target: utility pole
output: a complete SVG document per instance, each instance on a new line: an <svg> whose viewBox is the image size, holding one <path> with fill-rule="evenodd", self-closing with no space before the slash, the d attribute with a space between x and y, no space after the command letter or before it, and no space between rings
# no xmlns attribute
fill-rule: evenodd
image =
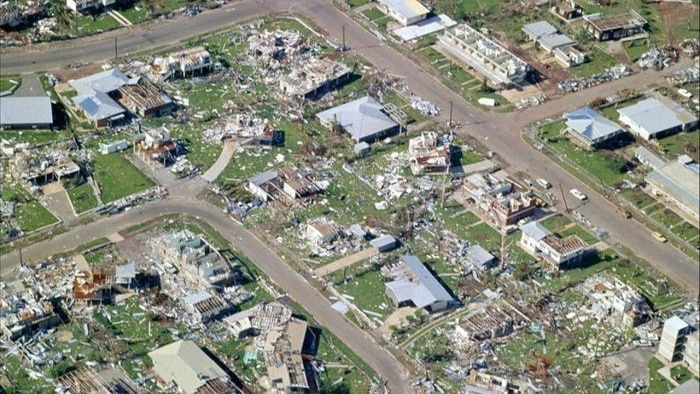
<svg viewBox="0 0 700 394"><path fill-rule="evenodd" d="M450 105L449 120L449 127L452 128L453 124L453 101L450 101Z"/></svg>
<svg viewBox="0 0 700 394"><path fill-rule="evenodd" d="M559 185L560 191L565 207L565 212L568 213L570 212L570 210L567 203L564 193L563 188L561 182Z"/></svg>
<svg viewBox="0 0 700 394"><path fill-rule="evenodd" d="M116 60L118 57L117 40L117 36L115 36L114 39L114 56Z"/></svg>
<svg viewBox="0 0 700 394"><path fill-rule="evenodd" d="M346 48L345 31L345 27L343 24L342 29L342 51L345 51L347 47Z"/></svg>

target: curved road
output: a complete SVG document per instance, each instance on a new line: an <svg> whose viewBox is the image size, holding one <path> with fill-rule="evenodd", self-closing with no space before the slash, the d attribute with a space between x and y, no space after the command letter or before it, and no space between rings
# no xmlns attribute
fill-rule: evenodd
<svg viewBox="0 0 700 394"><path fill-rule="evenodd" d="M251 233L238 223L232 220L218 208L203 201L175 197L133 209L125 213L105 218L89 224L76 227L67 232L23 249L23 260L28 261L43 259L49 254L70 250L87 242L169 213L185 213L204 221L210 225L243 253L276 284L283 289L294 300L302 305L320 325L326 327L368 364L381 378L385 379L392 393L413 393L409 383L409 377L400 364L368 334L356 326L348 322L343 315L332 309L329 301L325 298L302 277ZM0 276L8 276L17 265L20 256L15 252L1 257Z"/></svg>

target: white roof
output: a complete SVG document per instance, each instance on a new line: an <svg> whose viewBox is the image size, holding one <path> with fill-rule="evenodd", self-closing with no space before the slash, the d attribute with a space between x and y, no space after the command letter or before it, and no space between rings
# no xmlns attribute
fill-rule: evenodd
<svg viewBox="0 0 700 394"><path fill-rule="evenodd" d="M192 394L196 392L198 388L205 384L209 381L217 378L227 376L226 372L221 368L205 353L192 341L185 340L181 340L147 353L153 362L153 370L160 378L166 382L175 382L184 394Z"/></svg>
<svg viewBox="0 0 700 394"><path fill-rule="evenodd" d="M672 332L677 332L682 330L688 327L688 325L684 320L679 317L675 315L665 321L663 331L669 330Z"/></svg>
<svg viewBox="0 0 700 394"><path fill-rule="evenodd" d="M97 91L106 93L114 91L128 83L129 78L118 69L116 68L111 68L111 69L83 78L75 80L70 80L69 83L76 91L79 95L86 94L90 94L94 91Z"/></svg>
<svg viewBox="0 0 700 394"><path fill-rule="evenodd" d="M548 49L552 50L556 48L575 45L575 41L569 37L563 34L551 34L540 38L538 41L541 46Z"/></svg>
<svg viewBox="0 0 700 394"><path fill-rule="evenodd" d="M397 123L382 111L383 105L370 96L366 96L361 98L321 112L316 115L323 122L329 124L336 122L355 139L359 141L374 136L397 126Z"/></svg>
<svg viewBox="0 0 700 394"><path fill-rule="evenodd" d="M520 229L522 233L535 240L538 241L551 234L552 233L548 230L537 221L532 221L534 222L529 222L521 226Z"/></svg>
<svg viewBox="0 0 700 394"><path fill-rule="evenodd" d="M128 278L134 278L136 275L136 267L134 262L133 261L126 264L118 266L115 267L115 276L117 277Z"/></svg>
<svg viewBox="0 0 700 394"><path fill-rule="evenodd" d="M489 263L496 257L479 245L475 245L466 249L467 258L471 262L478 265L483 265Z"/></svg>
<svg viewBox="0 0 700 394"><path fill-rule="evenodd" d="M566 124L570 130L574 131L580 136L589 141L594 141L604 137L613 135L621 131L621 127L617 124L609 120L596 111L588 107L583 107L570 112L565 113L564 117L567 119Z"/></svg>
<svg viewBox="0 0 700 394"><path fill-rule="evenodd" d="M189 304L190 305L194 305L212 298L212 295L205 291L198 291L200 292L193 293L184 298L185 303Z"/></svg>
<svg viewBox="0 0 700 394"><path fill-rule="evenodd" d="M393 33L400 37L404 41L408 41L422 37L456 25L458 23L448 16L441 13L440 15L419 21L413 24L394 30Z"/></svg>
<svg viewBox="0 0 700 394"><path fill-rule="evenodd" d="M521 30L529 36L535 38L533 39L538 39L547 35L555 34L559 30L552 25L546 21L539 21L524 25Z"/></svg>
<svg viewBox="0 0 700 394"><path fill-rule="evenodd" d="M379 2L392 9L396 13L401 15L407 19L409 19L429 13L429 10L419 2L416 0L379 0Z"/></svg>
<svg viewBox="0 0 700 394"><path fill-rule="evenodd" d="M43 124L53 124L52 110L50 98L46 96L28 97L19 97L10 96L6 97L0 97L0 125L20 125Z"/></svg>
<svg viewBox="0 0 700 394"><path fill-rule="evenodd" d="M412 301L415 306L419 308L424 308L436 302L443 301L448 302L454 300L442 285L430 272L416 256L410 255L404 255L399 258L407 267L415 277L417 281L413 282L406 278L399 279L391 282L385 283L385 286L393 292L396 299L400 301Z"/></svg>
<svg viewBox="0 0 700 394"><path fill-rule="evenodd" d="M674 108L670 108L659 100L655 98L648 98L635 104L618 110L619 114L624 115L639 127L643 129L651 135L673 128L681 126L686 123L690 123L698 120L694 116L680 106L674 106ZM684 116L685 121L678 116Z"/></svg>

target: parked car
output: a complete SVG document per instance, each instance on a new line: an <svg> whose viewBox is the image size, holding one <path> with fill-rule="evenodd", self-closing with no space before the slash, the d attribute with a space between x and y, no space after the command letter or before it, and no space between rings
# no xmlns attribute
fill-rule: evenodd
<svg viewBox="0 0 700 394"><path fill-rule="evenodd" d="M575 188L570 190L570 193L579 200L582 201L583 201L587 200L587 196L583 193L577 189L576 190Z"/></svg>
<svg viewBox="0 0 700 394"><path fill-rule="evenodd" d="M658 232L654 231L653 233L652 231L652 236L659 241L663 243L667 242L668 241L666 237L662 234Z"/></svg>
<svg viewBox="0 0 700 394"><path fill-rule="evenodd" d="M551 183L550 183L546 180L542 178L539 178L535 180L537 184L544 189L548 189L552 187Z"/></svg>

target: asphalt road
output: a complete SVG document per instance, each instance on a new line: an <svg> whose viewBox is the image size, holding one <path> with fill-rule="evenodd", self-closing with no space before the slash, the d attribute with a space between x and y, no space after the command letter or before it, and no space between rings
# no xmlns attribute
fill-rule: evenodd
<svg viewBox="0 0 700 394"><path fill-rule="evenodd" d="M49 254L69 250L90 241L168 213L186 213L206 222L242 252L276 284L281 288L294 300L302 305L320 325L326 327L368 364L381 378L385 379L392 393L413 393L409 383L409 377L401 365L368 334L356 326L350 323L339 313L331 308L329 301L325 298L302 277L251 233L238 223L232 220L218 208L205 202L191 199L172 198L157 203L153 203L85 225L78 226L49 240L32 245L22 250L24 261L36 261L44 258ZM20 260L17 251L1 257L0 276L4 277L12 273Z"/></svg>

